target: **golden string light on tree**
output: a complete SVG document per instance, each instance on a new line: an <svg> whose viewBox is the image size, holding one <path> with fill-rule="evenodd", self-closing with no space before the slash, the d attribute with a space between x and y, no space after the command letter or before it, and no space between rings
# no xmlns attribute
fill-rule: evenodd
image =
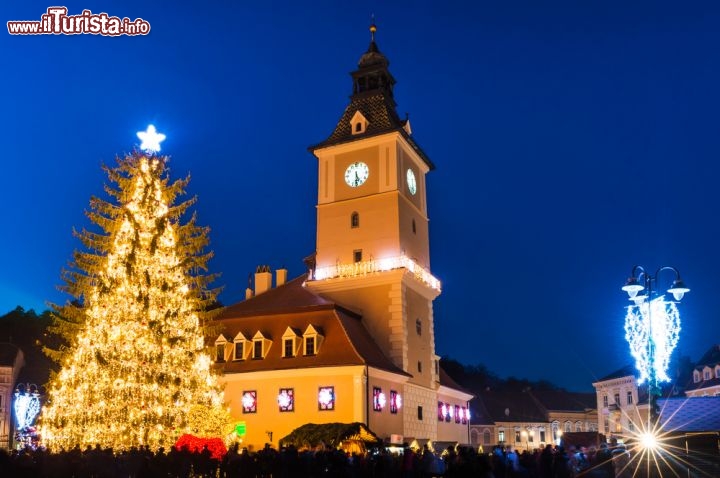
<svg viewBox="0 0 720 478"><path fill-rule="evenodd" d="M206 307L215 301L216 291L207 288L213 277L207 274L206 264L212 254L206 251L208 229L196 225L195 215L182 222L195 198L175 203L184 192L189 178L170 183L166 157L156 157L150 151L134 153L118 160L117 167L104 167L112 184L105 188L111 200L92 198L88 216L101 232L82 231L76 234L86 248L75 253L72 267L64 273L65 289L75 299L61 306L54 306L55 323L53 330L60 340L46 351L61 364L48 386L48 402L41 414L41 440L53 449L100 444L117 450L145 444L152 449L171 446L181 434L189 433L201 436L224 436L229 419L209 356L204 349L203 325L207 319Z"/></svg>

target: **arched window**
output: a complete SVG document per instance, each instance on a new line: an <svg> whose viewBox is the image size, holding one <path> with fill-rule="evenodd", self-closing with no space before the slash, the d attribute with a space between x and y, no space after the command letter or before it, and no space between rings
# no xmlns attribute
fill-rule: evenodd
<svg viewBox="0 0 720 478"><path fill-rule="evenodd" d="M564 431L567 432L572 432L572 422L568 421L566 421L564 425Z"/></svg>
<svg viewBox="0 0 720 478"><path fill-rule="evenodd" d="M483 445L489 445L493 442L491 442L492 439L490 430L486 429L485 429L483 433Z"/></svg>
<svg viewBox="0 0 720 478"><path fill-rule="evenodd" d="M582 430L582 424L579 420L575 425L575 431L577 432L581 432Z"/></svg>
<svg viewBox="0 0 720 478"><path fill-rule="evenodd" d="M359 213L357 212L353 212L351 215L351 228L358 228L359 226Z"/></svg>

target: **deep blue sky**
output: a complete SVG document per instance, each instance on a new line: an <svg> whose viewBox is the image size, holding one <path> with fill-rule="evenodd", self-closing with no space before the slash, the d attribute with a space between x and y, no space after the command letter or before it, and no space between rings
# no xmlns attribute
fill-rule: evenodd
<svg viewBox="0 0 720 478"><path fill-rule="evenodd" d="M212 270L220 273L225 305L243 298L248 274L259 264L288 267L292 277L303 272L302 258L314 251L316 187L316 161L305 147L327 138L346 105L351 89L350 73L367 47L369 15L376 14L378 45L391 61L399 114L410 113L415 137L438 167L428 177L432 270L445 289L435 305L436 352L470 364L483 363L498 374L547 379L575 390L591 390L591 382L630 361L623 331L625 296L619 289L633 265L675 265L693 290L680 306L684 321L679 350L695 359L720 338L718 179L720 172L720 7L714 3L573 1L439 2L158 2L63 2L74 15L85 9L150 21L152 32L146 37L54 36L0 36L2 163L0 198L4 228L0 238L0 312L19 306L44 310L46 301L62 301L60 273L79 244L71 230L85 227L89 196L101 194L106 179L100 167L139 143L134 134L152 122L169 137L163 145L175 178L191 173L190 193L198 196L199 223L211 226ZM2 6L2 20L38 20L52 2L24 1Z"/></svg>

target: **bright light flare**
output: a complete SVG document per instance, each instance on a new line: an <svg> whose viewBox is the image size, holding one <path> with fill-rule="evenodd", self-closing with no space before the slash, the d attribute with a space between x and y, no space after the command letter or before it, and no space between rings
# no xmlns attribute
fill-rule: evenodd
<svg viewBox="0 0 720 478"><path fill-rule="evenodd" d="M166 139L166 135L164 134L158 133L154 125L150 124L145 131L137 132L137 137L141 140L140 149L148 153L155 153L160 151L161 149L160 143Z"/></svg>
<svg viewBox="0 0 720 478"><path fill-rule="evenodd" d="M650 450L654 450L658 448L658 440L656 435L651 431L642 433L639 437L641 446L645 449Z"/></svg>
<svg viewBox="0 0 720 478"><path fill-rule="evenodd" d="M636 362L636 367L639 373L638 384L641 384L650 377L650 367L654 367L654 374L658 381L665 382L670 380L667 371L671 355L679 340L680 326L680 314L674 302L665 302L664 297L659 297L651 301L635 305L628 306L625 321L626 339L630 346L630 351ZM651 364L650 353L648 345L651 339L654 344L654 359Z"/></svg>

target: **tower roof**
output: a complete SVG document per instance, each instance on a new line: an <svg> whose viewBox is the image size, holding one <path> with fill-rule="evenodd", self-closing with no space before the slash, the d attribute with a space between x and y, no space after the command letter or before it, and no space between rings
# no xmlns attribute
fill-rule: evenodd
<svg viewBox="0 0 720 478"><path fill-rule="evenodd" d="M434 169L434 165L420 147L411 136L406 127L409 119L401 119L397 113L393 93L393 89L396 81L389 71L389 60L381 52L375 41L375 34L376 28L373 24L370 29L371 33L371 40L367 50L360 58L358 62L358 69L350 73L353 80L353 92L350 98L350 102L330 136L322 142L308 148L313 151L324 147L393 132L399 132L408 143L427 165L430 169ZM354 133L351 124L351 120L358 111L368 120L367 128L361 133Z"/></svg>

